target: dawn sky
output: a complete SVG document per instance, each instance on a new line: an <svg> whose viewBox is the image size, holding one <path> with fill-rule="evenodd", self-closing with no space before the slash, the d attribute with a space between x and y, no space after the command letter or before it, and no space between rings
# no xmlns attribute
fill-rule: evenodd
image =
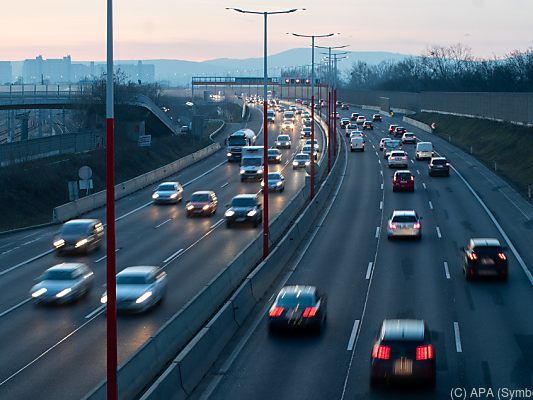
<svg viewBox="0 0 533 400"><path fill-rule="evenodd" d="M260 1L242 0L114 0L115 14L115 59L153 59L157 58L199 60L223 57L244 58L262 55L262 18L224 10L229 6L255 10L276 10L303 6L308 10L289 15L271 17L269 25L269 53L276 53L290 48L306 46L307 41L287 36L284 32L315 33L341 32L341 37L319 41L321 45L350 44L351 51L391 51L410 54L419 54L429 45L461 42L470 46L476 56L485 57L495 55L501 56L515 49L525 49L531 46L531 27L533 20L533 0L308 0ZM105 60L105 0L91 1L69 0L30 0L20 1L8 0L0 6L2 41L0 48L0 60L20 60L42 54L46 59L71 54L74 60Z"/></svg>

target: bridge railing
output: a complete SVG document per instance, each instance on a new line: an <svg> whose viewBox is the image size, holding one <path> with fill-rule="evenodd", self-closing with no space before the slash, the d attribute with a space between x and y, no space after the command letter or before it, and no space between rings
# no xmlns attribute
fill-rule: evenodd
<svg viewBox="0 0 533 400"><path fill-rule="evenodd" d="M15 84L9 85L0 85L0 97L6 98L7 97L14 97L18 98L23 97L63 97L78 96L93 89L91 84L49 84L45 85L35 84L23 84L19 85Z"/></svg>

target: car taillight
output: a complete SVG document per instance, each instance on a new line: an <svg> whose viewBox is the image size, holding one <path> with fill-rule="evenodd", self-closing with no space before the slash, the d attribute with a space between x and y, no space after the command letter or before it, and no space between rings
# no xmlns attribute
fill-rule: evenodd
<svg viewBox="0 0 533 400"><path fill-rule="evenodd" d="M397 178L395 175L393 178L393 182L397 182Z"/></svg>
<svg viewBox="0 0 533 400"><path fill-rule="evenodd" d="M403 160L407 160L407 156L403 156L402 159Z"/></svg>
<svg viewBox="0 0 533 400"><path fill-rule="evenodd" d="M315 316L318 310L318 307L306 307L302 315L305 318L311 318Z"/></svg>
<svg viewBox="0 0 533 400"><path fill-rule="evenodd" d="M416 360L423 360L434 359L434 354L433 347L431 344L429 345L418 346L416 349Z"/></svg>
<svg viewBox="0 0 533 400"><path fill-rule="evenodd" d="M373 348L372 355L373 358L388 360L390 357L390 347L381 345L375 344Z"/></svg>
<svg viewBox="0 0 533 400"><path fill-rule="evenodd" d="M414 224L413 227L415 229L420 229L420 223L418 222Z"/></svg>
<svg viewBox="0 0 533 400"><path fill-rule="evenodd" d="M389 226L391 229L396 229L397 228L396 224L390 223Z"/></svg>
<svg viewBox="0 0 533 400"><path fill-rule="evenodd" d="M470 253L468 253L468 258L473 261L476 261L478 258L476 253L472 252Z"/></svg>
<svg viewBox="0 0 533 400"><path fill-rule="evenodd" d="M503 252L499 252L501 253L498 253L498 256L500 260L506 260L506 257L504 253Z"/></svg>
<svg viewBox="0 0 533 400"><path fill-rule="evenodd" d="M414 182L414 178L412 175L410 178L411 182Z"/></svg>
<svg viewBox="0 0 533 400"><path fill-rule="evenodd" d="M446 165L447 166L449 167L450 165L451 164L447 162Z"/></svg>
<svg viewBox="0 0 533 400"><path fill-rule="evenodd" d="M280 317L283 312L284 308L282 307L274 307L270 309L269 314L270 317Z"/></svg>

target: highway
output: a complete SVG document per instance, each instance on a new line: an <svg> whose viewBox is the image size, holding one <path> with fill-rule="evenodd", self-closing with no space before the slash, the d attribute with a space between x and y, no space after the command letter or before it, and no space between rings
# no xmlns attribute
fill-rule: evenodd
<svg viewBox="0 0 533 400"><path fill-rule="evenodd" d="M419 139L433 141L437 152L449 158L453 167L450 177L428 177L427 162L414 160L414 145L403 145L409 156L409 168L415 175L415 193L392 193L392 174L379 150L379 138L389 136L387 130L390 123L406 126L398 117L384 117L373 131L367 131L366 152L348 154L344 177L328 208L296 252L264 301L224 351L202 383L193 394L194 399L401 399L447 399L454 388L531 389L533 382L533 322L530 317L533 300L533 282L529 268L533 265L532 243L533 207L492 172L470 156L443 140L411 127ZM369 385L369 365L372 343L384 318L424 318L432 332L437 364L437 385L434 391L410 389L371 389ZM275 295L284 284L314 284L328 294L328 312L327 325L321 335L273 335L268 333L267 312ZM508 247L509 277L507 282L486 280L467 282L462 275L459 250L472 237L495 237ZM388 241L386 235L387 220L394 209L415 209L422 217L422 239L418 241ZM341 112L342 117L354 111L363 112L369 119L374 111L353 109ZM341 130L344 152L348 142Z"/></svg>
<svg viewBox="0 0 533 400"><path fill-rule="evenodd" d="M4 355L0 362L0 398L79 399L95 387L105 376L105 309L99 304L105 281L105 248L86 256L57 256L50 250L56 226L50 226L31 231L18 232L0 237L0 338ZM188 168L169 180L179 180L185 187L184 200L195 190L214 190L219 198L219 210L212 218L185 218L185 203L174 206L152 206L151 201L151 186L117 202L117 270L134 265L158 265L168 272L168 291L163 303L151 312L140 315L120 316L118 320L119 350L119 365L123 362L152 335L250 242L259 234L260 228L242 227L226 229L223 219L225 208L235 194L259 192L259 183L240 183L238 163L226 163L225 148L212 156ZM87 263L95 273L95 286L88 297L74 304L55 307L36 306L29 298L29 290L35 280L43 271L56 263L75 260ZM282 169L287 182L284 193L273 193L270 197L270 215L274 216L281 211L288 201L304 184L305 174L303 170L292 170L290 159L301 145L299 123L292 133L293 149L282 151L284 159L281 165L270 165L270 171ZM252 107L250 121L245 125L257 132L262 131L262 112ZM269 143L274 144L281 118L279 114L275 129L269 128ZM99 209L86 215L104 220L104 209ZM325 147L322 138L318 134L320 146ZM257 143L262 144L262 134Z"/></svg>

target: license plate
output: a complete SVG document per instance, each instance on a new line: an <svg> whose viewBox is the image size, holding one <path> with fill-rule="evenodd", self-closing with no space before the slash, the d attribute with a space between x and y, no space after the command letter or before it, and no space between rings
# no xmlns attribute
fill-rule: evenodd
<svg viewBox="0 0 533 400"><path fill-rule="evenodd" d="M482 258L481 261L482 264L485 265L494 265L494 263L495 263L493 259L489 258Z"/></svg>
<svg viewBox="0 0 533 400"><path fill-rule="evenodd" d="M243 217L239 217L235 219L237 223L238 222L242 222L246 220L247 219Z"/></svg>
<svg viewBox="0 0 533 400"><path fill-rule="evenodd" d="M412 375L412 360L404 358L402 358L395 361L393 371L394 375L401 376L407 376Z"/></svg>

